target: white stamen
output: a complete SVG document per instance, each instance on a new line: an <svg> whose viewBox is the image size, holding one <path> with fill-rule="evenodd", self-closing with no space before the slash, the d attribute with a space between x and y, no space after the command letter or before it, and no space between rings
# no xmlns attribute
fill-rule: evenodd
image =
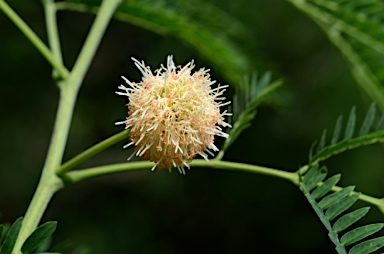
<svg viewBox="0 0 384 254"><path fill-rule="evenodd" d="M123 146L123 149L125 149L130 146L134 144L133 140L132 142L129 143Z"/></svg>
<svg viewBox="0 0 384 254"><path fill-rule="evenodd" d="M124 145L124 149L135 144L135 152L128 158L131 159L135 154L155 162L152 171L156 168L177 168L180 173L185 174L185 168L190 168L189 164L195 154L199 154L206 160L220 150L213 144L214 136L229 137L227 133L223 132L224 127L232 126L225 122L225 116L233 115L225 110L221 114L219 108L231 103L225 99L224 94L228 85L212 87L217 82L210 79L209 70L202 68L195 72L191 72L195 66L193 60L182 67L174 65L173 56L168 56L166 66L162 65L160 69L153 72L143 62L132 57L134 64L142 74L142 81L137 83L132 82L123 76L123 84L119 85L116 94L129 98L128 109L129 115L126 120L114 123L117 125L124 124L126 129L130 130L131 139L129 144Z"/></svg>

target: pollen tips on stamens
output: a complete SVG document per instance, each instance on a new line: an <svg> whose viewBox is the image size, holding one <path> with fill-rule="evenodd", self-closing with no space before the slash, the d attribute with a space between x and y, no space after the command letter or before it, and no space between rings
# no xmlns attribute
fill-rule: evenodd
<svg viewBox="0 0 384 254"><path fill-rule="evenodd" d="M196 155L200 154L207 161L208 155L213 156L211 150L216 152L220 150L213 144L215 135L228 138L228 134L223 132L218 126L226 127L231 125L225 122L224 117L231 114L226 112L220 113L220 108L231 103L222 101L226 98L222 95L228 85L211 87L217 82L210 79L209 70L203 68L192 73L194 66L193 60L182 67L174 65L173 56L168 56L166 65L153 72L145 64L132 57L135 65L143 75L142 81L137 83L131 82L126 78L122 76L127 85L120 85L116 94L129 97L128 116L125 121L116 122L115 125L124 124L130 129L130 143L124 146L124 148L134 145L136 150L128 159L136 155L154 162L151 170L176 167L181 174L185 174L184 168L190 168L189 164Z"/></svg>

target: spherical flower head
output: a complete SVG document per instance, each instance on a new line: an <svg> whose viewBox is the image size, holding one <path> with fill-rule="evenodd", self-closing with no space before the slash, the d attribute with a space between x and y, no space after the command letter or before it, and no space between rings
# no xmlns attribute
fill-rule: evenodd
<svg viewBox="0 0 384 254"><path fill-rule="evenodd" d="M128 107L128 116L125 121L116 124L125 124L130 130L130 143L124 146L136 145L135 151L129 159L135 154L156 163L151 170L175 167L185 175L184 167L189 168L189 164L196 155L200 155L208 161L208 153L213 155L208 149L215 151L219 150L214 144L215 135L227 138L228 134L224 133L219 126L231 126L224 121L224 115L231 115L226 112L220 113L220 107L230 103L224 101L223 93L228 85L224 86L210 87L216 82L211 80L208 71L203 68L192 73L194 67L193 60L183 67L175 67L172 56L168 56L167 67L162 66L153 73L144 63L132 58L136 66L142 73L143 77L141 83L134 83L122 76L127 86L122 85L118 88L123 91L116 94L127 96L129 100Z"/></svg>

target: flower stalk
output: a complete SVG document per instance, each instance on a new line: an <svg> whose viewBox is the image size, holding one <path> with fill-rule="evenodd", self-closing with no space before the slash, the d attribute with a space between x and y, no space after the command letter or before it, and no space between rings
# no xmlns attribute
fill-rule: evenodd
<svg viewBox="0 0 384 254"><path fill-rule="evenodd" d="M294 172L289 172L276 169L243 163L213 160L208 161L201 159L194 159L190 164L191 167L199 167L217 169L224 170L239 171L251 173L255 173L284 179L298 185L298 175ZM92 178L104 175L123 172L131 171L144 170L148 170L152 168L155 163L147 161L143 161L141 162L134 162L115 164L103 166L71 171L64 174L62 176L66 183L74 184Z"/></svg>
<svg viewBox="0 0 384 254"><path fill-rule="evenodd" d="M120 141L127 139L129 134L129 130L124 130L97 144L93 146L81 153L62 165L56 172L59 176L60 175L70 170L91 157L100 152L104 150L110 146Z"/></svg>

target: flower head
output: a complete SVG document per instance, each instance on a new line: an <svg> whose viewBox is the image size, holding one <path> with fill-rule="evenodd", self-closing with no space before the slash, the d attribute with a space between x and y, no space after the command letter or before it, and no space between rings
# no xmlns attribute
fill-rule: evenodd
<svg viewBox="0 0 384 254"><path fill-rule="evenodd" d="M215 81L211 81L208 71L203 68L192 73L194 67L193 60L183 67L176 67L171 56L167 58L167 67L162 66L153 73L144 63L132 58L135 64L143 76L142 81L138 83L131 82L124 77L122 77L128 86L121 85L118 88L123 91L116 94L127 96L129 100L128 107L128 116L125 121L116 124L125 124L130 130L130 143L124 147L135 145L135 151L129 159L135 154L156 163L152 169L177 167L180 172L184 174L184 167L189 168L189 162L198 154L208 161L208 153L213 155L208 149L215 151L219 150L214 144L214 136L229 137L218 125L225 127L230 125L224 122L224 115L231 115L225 111L220 114L220 107L231 103L224 101L223 93L228 85L211 88Z"/></svg>

